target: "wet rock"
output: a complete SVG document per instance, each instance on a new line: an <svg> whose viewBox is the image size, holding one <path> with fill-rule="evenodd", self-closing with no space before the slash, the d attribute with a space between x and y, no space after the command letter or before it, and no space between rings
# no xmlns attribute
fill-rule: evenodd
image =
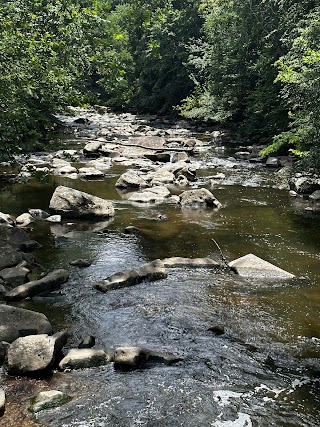
<svg viewBox="0 0 320 427"><path fill-rule="evenodd" d="M248 151L238 151L240 152L236 152L234 155L235 158L241 160L248 160L251 153Z"/></svg>
<svg viewBox="0 0 320 427"><path fill-rule="evenodd" d="M290 190L289 193L290 196L293 197L297 197L298 195L298 193L296 191L292 190Z"/></svg>
<svg viewBox="0 0 320 427"><path fill-rule="evenodd" d="M214 335L219 336L223 335L225 332L225 330L223 326L219 325L213 325L215 326L210 326L208 329L208 331L212 332Z"/></svg>
<svg viewBox="0 0 320 427"><path fill-rule="evenodd" d="M154 153L148 153L144 154L144 157L154 162L161 162L163 163L170 162L171 158L170 154L166 152L156 152Z"/></svg>
<svg viewBox="0 0 320 427"><path fill-rule="evenodd" d="M35 334L52 334L52 327L48 319L44 314L24 309L3 304L0 304L0 341L4 341L10 343L26 333L28 330L30 335Z"/></svg>
<svg viewBox="0 0 320 427"><path fill-rule="evenodd" d="M86 259L76 259L78 260L74 260L69 263L72 266L76 266L81 268L85 268L89 267L92 263L90 260Z"/></svg>
<svg viewBox="0 0 320 427"><path fill-rule="evenodd" d="M125 234L139 234L140 232L139 228L138 228L134 226L129 226L125 228L124 231Z"/></svg>
<svg viewBox="0 0 320 427"><path fill-rule="evenodd" d="M69 369L77 369L90 368L105 365L110 362L110 357L104 350L100 349L84 348L79 349L71 349L65 357L61 361L59 364L59 368L62 370Z"/></svg>
<svg viewBox="0 0 320 427"><path fill-rule="evenodd" d="M116 187L121 188L141 188L148 187L148 184L143 177L140 176L137 172L133 171L128 171L123 174L120 177L117 181L115 185Z"/></svg>
<svg viewBox="0 0 320 427"><path fill-rule="evenodd" d="M145 264L138 268L117 273L111 276L95 286L99 291L106 292L110 290L117 289L130 286L135 285L144 281L154 281L162 279L167 277L167 274L164 265L162 261L158 259L146 264Z"/></svg>
<svg viewBox="0 0 320 427"><path fill-rule="evenodd" d="M164 184L170 184L174 183L175 179L175 175L171 172L167 170L163 169L161 169L156 172L152 174L151 186L160 186Z"/></svg>
<svg viewBox="0 0 320 427"><path fill-rule="evenodd" d="M2 366L6 358L7 352L8 349L10 344L8 342L4 341L0 341L0 366Z"/></svg>
<svg viewBox="0 0 320 427"><path fill-rule="evenodd" d="M92 167L83 167L79 169L79 176L83 179L100 179L104 178L104 173L101 171Z"/></svg>
<svg viewBox="0 0 320 427"><path fill-rule="evenodd" d="M66 343L69 335L65 332L61 332L61 333L50 336L46 334L36 335L31 335L24 337L17 338L8 348L6 366L7 371L11 374L18 375L28 375L41 374L51 370L54 366L56 362L56 357Z"/></svg>
<svg viewBox="0 0 320 427"><path fill-rule="evenodd" d="M46 221L53 223L59 223L63 220L62 219L61 215L53 215L49 216L47 219L46 217Z"/></svg>
<svg viewBox="0 0 320 427"><path fill-rule="evenodd" d="M20 246L20 250L23 252L31 252L37 249L39 249L43 246L40 243L34 240L29 240L31 241L23 242Z"/></svg>
<svg viewBox="0 0 320 427"><path fill-rule="evenodd" d="M310 194L318 190L320 190L320 178L315 178L309 177L300 176L296 177L293 177L290 181L290 189L295 191L299 194Z"/></svg>
<svg viewBox="0 0 320 427"><path fill-rule="evenodd" d="M157 186L152 188L143 190L140 192L133 193L128 199L129 201L139 203L160 203L165 201L171 194L169 190L165 187L161 186Z"/></svg>
<svg viewBox="0 0 320 427"><path fill-rule="evenodd" d="M188 162L190 161L189 157L187 153L182 151L183 152L177 152L173 153L171 160L172 163L183 162Z"/></svg>
<svg viewBox="0 0 320 427"><path fill-rule="evenodd" d="M14 220L13 219L9 214L6 214L2 212L0 212L0 223L7 226L14 226L15 224Z"/></svg>
<svg viewBox="0 0 320 427"><path fill-rule="evenodd" d="M26 261L22 261L21 263L14 267L7 268L0 271L0 276L6 283L7 284L14 286L18 286L24 284L27 280L27 275L32 271L27 268L27 264L28 265Z"/></svg>
<svg viewBox="0 0 320 427"><path fill-rule="evenodd" d="M76 168L70 165L66 165L59 168L58 167L55 173L58 175L67 176L74 174L78 174L76 173L78 172Z"/></svg>
<svg viewBox="0 0 320 427"><path fill-rule="evenodd" d="M65 160L58 158L53 158L51 167L57 170L66 167L64 168L69 168L71 166L69 162Z"/></svg>
<svg viewBox="0 0 320 427"><path fill-rule="evenodd" d="M140 137L135 137L129 138L128 143L128 144L133 145L139 146L145 148L149 148L158 150L164 147L166 143L166 142L165 138L158 136L142 136Z"/></svg>
<svg viewBox="0 0 320 427"><path fill-rule="evenodd" d="M266 161L266 166L271 168L273 167L277 167L281 166L280 160L276 157L268 157Z"/></svg>
<svg viewBox="0 0 320 427"><path fill-rule="evenodd" d="M5 411L6 399L5 392L1 387L0 389L0 417L3 416L3 415Z"/></svg>
<svg viewBox="0 0 320 427"><path fill-rule="evenodd" d="M37 396L32 399L30 407L28 408L30 412L36 413L43 410L48 409L59 407L68 402L72 399L70 396L60 391L53 390L46 391L40 392Z"/></svg>
<svg viewBox="0 0 320 427"><path fill-rule="evenodd" d="M121 153L120 150L119 150L115 148L111 148L107 145L103 145L99 150L99 153L104 156L108 158L112 158L119 157Z"/></svg>
<svg viewBox="0 0 320 427"><path fill-rule="evenodd" d="M83 154L88 157L97 157L101 154L99 154L99 150L102 146L104 144L100 141L95 141L93 142L87 143L83 149Z"/></svg>
<svg viewBox="0 0 320 427"><path fill-rule="evenodd" d="M217 200L209 190L202 188L204 189L187 190L183 192L180 196L180 203L183 207L187 206L196 207L204 207L221 208L222 204Z"/></svg>
<svg viewBox="0 0 320 427"><path fill-rule="evenodd" d="M94 347L95 343L95 337L90 335L91 336L86 336L81 342L78 347L80 349L86 348L90 348Z"/></svg>
<svg viewBox="0 0 320 427"><path fill-rule="evenodd" d="M20 215L16 218L16 225L20 227L26 227L31 224L34 220L32 216L28 213L24 213Z"/></svg>
<svg viewBox="0 0 320 427"><path fill-rule="evenodd" d="M291 279L295 277L294 275L260 258L253 254L248 254L233 261L228 264L236 273L243 277L252 277L262 279Z"/></svg>
<svg viewBox="0 0 320 427"><path fill-rule="evenodd" d="M180 357L174 356L167 353L152 350L139 347L119 347L115 350L114 357L114 365L115 369L121 369L126 370L137 369L143 367L148 363L163 363L169 365L175 363L182 360Z"/></svg>
<svg viewBox="0 0 320 427"><path fill-rule="evenodd" d="M314 202L319 202L320 200L320 190L318 190L314 191L309 197L309 201L310 200Z"/></svg>
<svg viewBox="0 0 320 427"><path fill-rule="evenodd" d="M220 264L213 260L209 258L190 258L176 257L173 257L169 258L161 259L165 267L186 267L215 268L219 268Z"/></svg>
<svg viewBox="0 0 320 427"><path fill-rule="evenodd" d="M17 301L40 294L40 293L51 292L60 288L62 284L66 282L69 278L69 274L66 270L62 269L58 269L50 273L46 276L38 280L27 283L19 286L6 293L5 298L8 301Z"/></svg>
<svg viewBox="0 0 320 427"><path fill-rule="evenodd" d="M101 218L114 216L114 209L112 203L108 201L74 189L62 186L56 188L50 202L50 209L61 215L63 217L78 217Z"/></svg>
<svg viewBox="0 0 320 427"><path fill-rule="evenodd" d="M104 172L110 169L112 166L111 160L108 158L102 158L95 160L90 160L92 161L88 162L88 166L89 168L93 168L101 172Z"/></svg>

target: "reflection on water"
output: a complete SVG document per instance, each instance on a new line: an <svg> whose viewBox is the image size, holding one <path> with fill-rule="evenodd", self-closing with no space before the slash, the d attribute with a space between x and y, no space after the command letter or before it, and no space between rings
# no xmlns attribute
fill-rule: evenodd
<svg viewBox="0 0 320 427"><path fill-rule="evenodd" d="M70 268L70 281L53 297L23 302L21 306L45 312L52 321L55 331L66 327L73 333L69 346L75 346L85 334L96 335L98 345L111 349L123 344L148 346L167 350L183 357L184 361L175 366L155 366L147 370L123 373L114 371L111 367L55 374L48 386L72 393L75 399L64 407L39 413L38 420L49 426L182 426L186 427L229 426L319 426L319 367L320 331L319 327L320 297L319 265L320 218L291 204L287 191L272 188L272 174L260 168L240 166L224 170L223 159L216 160L212 153L210 169L206 169L203 161L200 173L202 185L207 185L206 176L223 170L226 176L212 191L224 206L220 211L182 209L171 203L145 207L130 205L115 189L114 184L122 168L113 169L105 181L79 181L55 177L47 185L32 181L25 184L5 184L0 195L0 211L18 215L28 208L41 208L47 210L54 188L61 183L115 201L116 217L106 222L64 221L61 225L39 222L32 224L31 236L44 246L34 254L45 271L62 267ZM173 256L221 258L213 238L218 242L226 259L231 260L248 253L253 253L294 274L299 278L288 283L263 283L252 280L242 280L230 274L201 269L174 268L170 270L166 280L101 294L92 288L94 284L115 272L137 266L149 260ZM85 270L67 266L78 257L92 260L92 265ZM207 329L215 325L223 325L226 333L219 338ZM140 229L137 235L126 235L122 232L129 224Z"/></svg>

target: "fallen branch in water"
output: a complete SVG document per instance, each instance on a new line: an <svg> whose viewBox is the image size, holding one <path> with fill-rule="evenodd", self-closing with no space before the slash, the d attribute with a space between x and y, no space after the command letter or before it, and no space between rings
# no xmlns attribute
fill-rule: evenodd
<svg viewBox="0 0 320 427"><path fill-rule="evenodd" d="M226 259L224 256L220 246L219 245L216 240L212 238L211 240L214 242L218 249L219 250L222 261L227 268L230 268Z"/></svg>

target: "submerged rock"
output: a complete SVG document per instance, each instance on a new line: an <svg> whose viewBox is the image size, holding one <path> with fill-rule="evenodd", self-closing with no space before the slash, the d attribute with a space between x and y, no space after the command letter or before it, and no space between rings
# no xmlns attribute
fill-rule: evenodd
<svg viewBox="0 0 320 427"><path fill-rule="evenodd" d="M86 259L76 259L78 260L74 260L69 263L72 266L76 266L81 268L85 268L89 267L92 263L90 260Z"/></svg>
<svg viewBox="0 0 320 427"><path fill-rule="evenodd" d="M53 390L46 391L40 392L37 396L32 399L29 409L30 412L36 413L42 410L58 407L70 401L72 398L68 395L60 391Z"/></svg>
<svg viewBox="0 0 320 427"><path fill-rule="evenodd" d="M48 319L44 314L24 309L3 304L0 304L0 341L11 343L19 337L27 335L42 334L52 334L52 327Z"/></svg>
<svg viewBox="0 0 320 427"><path fill-rule="evenodd" d="M18 286L5 294L5 299L9 301L19 301L23 299L37 295L41 293L47 292L51 292L59 288L64 283L69 279L69 273L63 269L53 271L46 276L38 280L34 281Z"/></svg>
<svg viewBox="0 0 320 427"><path fill-rule="evenodd" d="M16 375L29 375L40 374L50 370L53 368L56 362L56 357L66 343L69 335L66 332L62 332L49 337L47 334L35 335L30 335L25 337L21 337L16 340L8 347L6 367L9 373Z"/></svg>
<svg viewBox="0 0 320 427"><path fill-rule="evenodd" d="M173 257L169 258L161 259L165 267L195 267L206 268L204 267L211 268L219 268L220 264L213 260L209 258L190 258L176 257Z"/></svg>
<svg viewBox="0 0 320 427"><path fill-rule="evenodd" d="M90 368L105 365L110 362L110 356L104 350L100 349L84 348L79 349L71 349L65 357L61 361L59 364L59 368L62 370L69 369L77 369Z"/></svg>
<svg viewBox="0 0 320 427"><path fill-rule="evenodd" d="M233 261L228 264L230 268L236 271L236 273L243 277L252 277L262 279L291 279L295 277L294 275L260 258L253 254L248 254Z"/></svg>
<svg viewBox="0 0 320 427"><path fill-rule="evenodd" d="M143 367L148 363L163 363L169 365L175 363L182 360L181 358L167 353L148 349L139 347L120 347L115 350L114 357L114 365L115 369L125 369L123 370L137 369Z"/></svg>
<svg viewBox="0 0 320 427"><path fill-rule="evenodd" d="M63 217L82 217L101 218L114 216L114 208L111 202L95 196L71 188L60 186L56 188L50 202L50 209L61 215Z"/></svg>
<svg viewBox="0 0 320 427"><path fill-rule="evenodd" d="M95 337L90 335L91 336L86 336L80 343L78 347L80 349L86 348L90 348L94 347L95 343Z"/></svg>
<svg viewBox="0 0 320 427"><path fill-rule="evenodd" d="M167 277L167 275L164 264L161 260L158 259L146 264L145 264L138 268L117 273L111 276L95 286L95 288L103 292L106 292L110 290L117 289L134 285L142 282L143 281L154 281L162 279Z"/></svg>

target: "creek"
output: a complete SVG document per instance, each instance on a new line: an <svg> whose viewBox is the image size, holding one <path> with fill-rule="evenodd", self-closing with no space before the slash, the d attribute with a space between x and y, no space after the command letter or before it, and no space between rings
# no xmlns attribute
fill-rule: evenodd
<svg viewBox="0 0 320 427"><path fill-rule="evenodd" d="M207 141L207 147L193 159L197 168L197 186L210 189L223 206L220 210L181 209L172 203L142 206L128 202L115 188L115 182L127 167L115 164L107 173L104 180L86 181L54 176L47 183L32 179L24 183L1 183L0 211L18 216L29 208L47 209L56 185L67 185L114 202L116 216L108 222L67 221L54 225L44 221L33 223L29 235L44 246L33 253L38 263L46 270L69 268L70 280L55 294L21 302L16 305L46 314L56 330L68 329L72 332L68 347L76 347L83 336L90 334L96 337L97 346L113 349L122 345L141 346L164 350L181 356L183 361L171 366L157 365L144 369L126 372L115 371L112 364L98 368L56 373L50 378L42 380L24 379L14 380L1 373L0 380L6 389L11 410L19 408L22 414L18 419L12 415L10 427L34 425L23 408L35 390L53 388L72 394L73 399L62 407L43 411L37 414L36 422L53 427L129 427L144 426L223 427L316 426L320 424L320 325L319 321L320 303L320 216L307 208L305 200L290 198L287 190L276 184L275 173L262 165L229 159L239 147L232 139L212 142L210 136L184 124L174 126L175 130ZM296 279L289 281L243 279L227 272L198 268L171 268L166 279L102 294L92 288L94 284L116 272L128 269L157 258L174 257L210 257L220 262L220 252L212 239L217 241L227 261L252 253L296 275ZM81 133L65 138L65 148L82 147L89 138L85 131L94 132L96 127L84 125ZM92 260L91 266L84 269L69 266L69 262L80 257ZM226 176L209 188L208 177L219 172ZM122 232L130 224L140 230L138 235L127 235ZM224 326L225 334L217 336L209 328L216 325ZM108 122L116 126L123 118L113 115ZM160 130L172 128L173 124L162 124Z"/></svg>

